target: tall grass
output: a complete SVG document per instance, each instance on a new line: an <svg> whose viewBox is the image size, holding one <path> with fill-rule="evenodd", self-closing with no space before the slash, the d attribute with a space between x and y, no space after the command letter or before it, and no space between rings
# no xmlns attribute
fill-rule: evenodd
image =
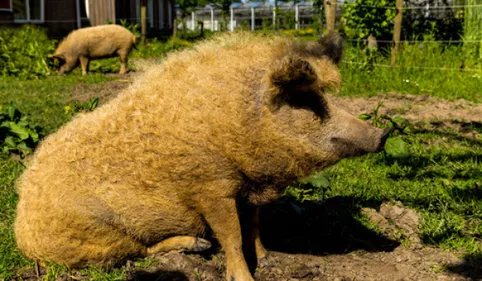
<svg viewBox="0 0 482 281"><path fill-rule="evenodd" d="M464 56L464 45L459 45L434 42L434 36L426 35L416 42L412 41L403 43L396 65L390 67L390 58L387 50L380 50L372 53L361 46L347 46L344 61L341 70L344 81L342 95L351 96L370 96L389 92L406 93L418 95L425 94L451 100L462 99L478 102L482 101L482 69L480 69L480 60Z"/></svg>
<svg viewBox="0 0 482 281"><path fill-rule="evenodd" d="M466 0L465 16L464 33L464 55L478 61L479 63L479 67L482 71L482 7L475 6L480 4L480 0Z"/></svg>

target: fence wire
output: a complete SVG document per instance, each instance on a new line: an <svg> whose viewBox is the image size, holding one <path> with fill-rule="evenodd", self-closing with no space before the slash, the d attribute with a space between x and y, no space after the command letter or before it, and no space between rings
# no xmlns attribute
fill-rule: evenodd
<svg viewBox="0 0 482 281"><path fill-rule="evenodd" d="M386 68L395 68L412 69L416 69L435 70L450 71L469 72L481 72L482 74L482 69L475 69L459 68L439 67L434 67L414 66L402 66L396 65L378 64L374 63L368 65L377 67ZM367 65L367 63L363 63L350 61L344 61L341 63L345 64L360 65Z"/></svg>

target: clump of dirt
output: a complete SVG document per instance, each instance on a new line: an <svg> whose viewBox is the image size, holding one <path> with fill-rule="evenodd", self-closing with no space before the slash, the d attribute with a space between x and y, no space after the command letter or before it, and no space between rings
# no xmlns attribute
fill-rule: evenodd
<svg viewBox="0 0 482 281"><path fill-rule="evenodd" d="M419 237L419 227L421 219L420 215L415 211L405 207L401 202L390 203L384 202L380 207L379 212L372 208L362 208L362 212L372 223L376 225L377 229L384 233L389 238L399 241L403 239L408 239L410 242L410 246L419 248L422 247L420 238Z"/></svg>
<svg viewBox="0 0 482 281"><path fill-rule="evenodd" d="M173 251L171 252L157 255L153 258L158 264L156 267L140 269L133 267L130 268L128 274L128 280L153 280L178 281L191 280L222 281L222 271L224 270L222 253L217 256L213 256L210 261L205 260L201 255L188 255Z"/></svg>

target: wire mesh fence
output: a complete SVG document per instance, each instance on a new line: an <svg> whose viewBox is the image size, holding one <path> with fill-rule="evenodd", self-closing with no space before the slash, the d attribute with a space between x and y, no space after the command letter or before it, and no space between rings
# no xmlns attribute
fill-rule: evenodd
<svg viewBox="0 0 482 281"><path fill-rule="evenodd" d="M418 21L420 26L425 28L434 22L447 24L447 18L452 18L456 20L460 27L458 31L448 31L448 39L433 33L435 31L422 30L422 32L432 33L429 37L424 34L419 36L407 35L418 30L405 30L405 36L400 40L393 40L392 35L384 38L376 38L376 42L389 49L393 44L398 43L402 46L402 52L410 48L430 52L430 48L438 48L435 52L443 53L446 46L454 46L449 52L458 53L462 56L471 48L475 50L475 59L468 65L461 63L457 66L440 62L422 64L422 59L416 64L394 66L387 62L373 61L369 64L374 68L403 67L424 71L438 70L449 71L482 72L482 30L477 30L470 35L463 33L465 29L463 16L472 14L477 12L482 14L482 1L467 1L462 5L450 0L444 1L428 1L406 0L403 7L403 14L407 21ZM272 29L281 30L311 30L315 36L323 27L320 23L324 14L323 7L317 7L310 1L298 2L279 2L277 6L269 2L250 2L233 4L228 11L223 11L212 6L208 6L198 9L185 19L189 23L186 28L193 30L199 28L199 22L203 23L203 28L215 31L224 30L231 31L239 29L248 30ZM338 28L342 28L346 23L342 16L347 8L357 3L353 1L337 1L336 14ZM366 48L367 44L367 38L355 38L347 36L346 41L351 45ZM378 6L360 5L366 8L386 10L392 10L396 9L395 5ZM356 67L366 63L355 60L349 60L345 63ZM481 24L476 19L474 26Z"/></svg>

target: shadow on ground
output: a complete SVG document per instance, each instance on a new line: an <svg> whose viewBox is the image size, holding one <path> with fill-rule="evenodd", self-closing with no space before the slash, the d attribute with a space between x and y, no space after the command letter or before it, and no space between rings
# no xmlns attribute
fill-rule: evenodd
<svg viewBox="0 0 482 281"><path fill-rule="evenodd" d="M126 280L131 281L189 281L189 279L183 272L177 271L172 271L158 270L153 272L143 271L137 271L131 274L131 276Z"/></svg>
<svg viewBox="0 0 482 281"><path fill-rule="evenodd" d="M364 250L369 252L392 251L400 244L368 228L355 218L360 214L360 206L376 208L380 207L380 202L360 202L356 199L351 197L333 197L319 204L308 202L300 203L284 198L261 208L260 221L260 228L262 241L267 249L287 253L300 253L316 255L341 254L358 250Z"/></svg>
<svg viewBox="0 0 482 281"><path fill-rule="evenodd" d="M481 253L477 254L469 254L464 256L464 262L460 264L447 266L447 270L449 271L468 278L471 280L482 280L482 254Z"/></svg>

